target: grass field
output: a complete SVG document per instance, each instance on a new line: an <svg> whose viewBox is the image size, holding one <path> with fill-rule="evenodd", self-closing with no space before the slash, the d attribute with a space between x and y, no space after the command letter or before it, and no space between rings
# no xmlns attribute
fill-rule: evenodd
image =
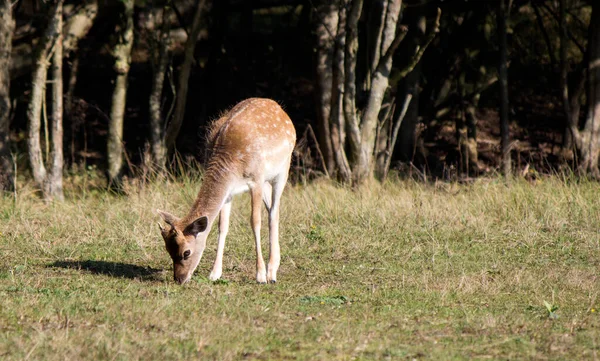
<svg viewBox="0 0 600 361"><path fill-rule="evenodd" d="M215 256L216 236L213 231L202 261L191 282L181 287L172 280L172 266L157 227L156 207L184 215L196 194L199 182L193 179L128 185L127 194L118 196L82 188L80 181L71 186L65 203L45 204L37 199L28 185L21 188L16 199L5 197L0 205L0 354L1 360L165 360L188 359L225 360L455 360L473 359L596 360L600 355L600 184L555 178L543 178L535 183L517 181L508 186L498 179L480 180L468 186L448 183L432 184L396 181L355 192L323 182L288 187L283 198L281 221L282 262L276 285L255 284L255 254L249 222L249 196L238 196L234 201L231 229L225 251L223 280L213 283L207 279ZM263 227L263 247L267 255L266 231Z"/></svg>

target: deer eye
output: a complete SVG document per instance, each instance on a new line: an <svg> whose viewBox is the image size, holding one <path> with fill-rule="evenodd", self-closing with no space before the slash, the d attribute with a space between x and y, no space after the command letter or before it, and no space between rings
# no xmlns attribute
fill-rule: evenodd
<svg viewBox="0 0 600 361"><path fill-rule="evenodd" d="M190 250L186 250L183 255L184 259L187 259L190 255L191 251L190 253Z"/></svg>

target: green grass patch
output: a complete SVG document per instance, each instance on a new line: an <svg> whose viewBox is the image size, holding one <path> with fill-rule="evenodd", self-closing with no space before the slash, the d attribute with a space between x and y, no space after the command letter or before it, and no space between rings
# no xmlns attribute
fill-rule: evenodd
<svg viewBox="0 0 600 361"><path fill-rule="evenodd" d="M212 234L198 269L190 282L182 287L172 281L172 266L158 230L156 207L183 216L189 209L200 183L192 179L129 185L125 195L110 195L97 190L82 193L79 185L71 189L64 203L43 203L26 184L15 199L0 199L0 358L4 360L43 359L179 360L184 358L218 360L414 360L520 359L535 360L597 359L600 352L600 233L600 186L594 182L542 178L535 183L516 181L508 187L500 179L480 180L470 185L391 182L354 192L325 182L287 187L282 202L280 236L283 256L277 284L261 285L255 283L255 251L249 221L249 196L235 197L225 252L222 281L207 280L216 252L216 234ZM263 228L263 254L268 255L267 224Z"/></svg>

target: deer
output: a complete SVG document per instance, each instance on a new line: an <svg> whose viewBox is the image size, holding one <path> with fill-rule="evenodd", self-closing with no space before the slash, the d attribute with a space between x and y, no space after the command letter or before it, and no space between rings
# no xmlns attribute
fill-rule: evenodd
<svg viewBox="0 0 600 361"><path fill-rule="evenodd" d="M173 262L174 280L180 284L188 282L200 261L206 245L206 241L215 220L219 215L217 253L209 278L212 282L221 278L225 241L229 228L232 199L237 194L249 192L251 197L251 223L256 249L256 282L261 283L275 283L280 264L279 221L281 197L288 178L292 155L296 141L296 131L290 118L276 101L263 98L251 98L242 101L226 112L209 126L207 138L207 158L202 184L190 211L181 219L167 212L157 209L167 227L159 226L166 248ZM262 202L268 211L269 241L269 261L266 268L261 249L261 220Z"/></svg>

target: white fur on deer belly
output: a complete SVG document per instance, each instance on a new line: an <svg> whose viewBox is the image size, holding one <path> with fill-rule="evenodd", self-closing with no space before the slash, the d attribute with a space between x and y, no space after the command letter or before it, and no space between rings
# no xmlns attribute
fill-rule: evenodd
<svg viewBox="0 0 600 361"><path fill-rule="evenodd" d="M232 196L249 191L250 187L250 186L254 183L247 179L244 179L232 185L232 190L231 188L230 195Z"/></svg>

